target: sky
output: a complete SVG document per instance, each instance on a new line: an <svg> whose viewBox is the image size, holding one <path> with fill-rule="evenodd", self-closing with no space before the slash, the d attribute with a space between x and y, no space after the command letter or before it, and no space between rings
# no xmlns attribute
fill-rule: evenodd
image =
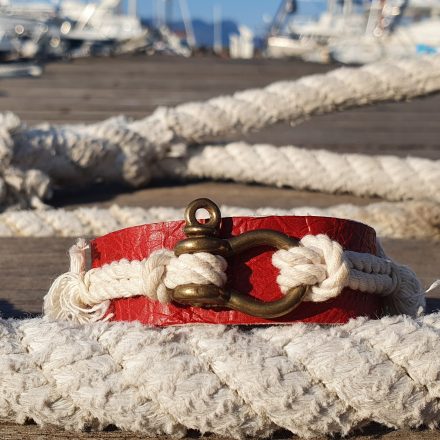
<svg viewBox="0 0 440 440"><path fill-rule="evenodd" d="M187 0L188 7L192 18L200 18L211 23L213 19L213 10L215 6L219 6L221 10L222 19L231 19L245 25L257 32L268 26L264 24L264 18L269 19L273 17L281 2L280 0ZM315 15L322 10L327 1L324 0L299 0L299 14ZM141 16L146 17L153 17L156 5L160 0L138 0L138 10ZM174 0L173 15L175 19L180 19L179 0Z"/></svg>
<svg viewBox="0 0 440 440"><path fill-rule="evenodd" d="M249 27L253 30L258 33L267 28L268 23L275 14L282 0L186 0L188 5L190 16L194 19L198 18L208 22L213 22L213 11L216 6L220 8L222 19L231 19L235 21L239 24L243 24ZM298 14L316 17L325 8L326 0L298 0ZM137 0L139 14L145 18L149 18L154 17L157 6L155 6L163 0ZM179 0L174 0L173 14L173 18L177 20L181 20L181 15L179 5ZM30 0L12 0L19 4ZM45 0L31 0L29 1L44 2ZM60 0L46 0L48 2L56 2ZM121 0L126 4L127 0Z"/></svg>

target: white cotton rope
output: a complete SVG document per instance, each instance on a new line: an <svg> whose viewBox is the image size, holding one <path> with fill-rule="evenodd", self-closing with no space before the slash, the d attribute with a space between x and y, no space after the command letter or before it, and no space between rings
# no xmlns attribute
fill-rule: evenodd
<svg viewBox="0 0 440 440"><path fill-rule="evenodd" d="M237 182L256 183L279 187L288 187L301 190L311 190L326 193L345 193L363 197L368 196L378 196L387 200L403 200L410 199L440 202L440 161L414 157L401 158L390 155L344 154L318 149L309 149L290 146L279 147L265 144L252 145L242 142L234 142L228 144L196 147L189 151L186 157L163 160L156 170L157 176L187 178L199 178L215 180L230 180Z"/></svg>
<svg viewBox="0 0 440 440"><path fill-rule="evenodd" d="M400 313L412 316L389 316L379 320L355 319L345 325L330 327L301 324L250 329L213 325L149 328L136 323L108 323L106 314L112 298L141 294L166 304L170 299L168 290L185 283L225 285L226 260L208 253L177 257L165 249L142 261L121 261L86 271L86 241L80 240L70 251L70 270L56 279L45 299L46 318L26 320L0 320L0 419L24 423L30 419L41 425L54 425L74 430L101 429L109 425L150 435L184 436L188 429L237 438L249 436L267 437L281 428L303 437L346 434L373 421L393 428L438 427L440 420L440 314L418 316L424 305L424 292L412 271L387 259L380 247L378 257L344 250L325 236L306 237L301 247L275 252L272 263L280 270L277 282L283 292L300 282L309 286L306 301L324 301L339 294L343 288L385 296L385 313ZM331 192L344 192L362 196L376 195L389 200L416 200L403 203L378 203L363 207L344 205L327 208L297 208L278 214L314 214L354 218L376 226L381 236L439 238L439 162L424 159L344 154L238 143L220 146L192 146L236 133L259 129L279 121L299 122L311 115L388 100L401 100L440 91L440 55L403 61L374 64L357 69L340 68L330 73L275 83L263 89L248 90L202 102L158 109L152 116L133 122L119 116L97 124L54 126L47 124L29 128L11 113L0 114L0 212L7 208L42 208L53 187L80 188L95 182L118 182L140 187L154 178L172 177L225 179ZM180 217L180 211L164 208L140 209L114 206L109 209L10 211L0 214L0 236L99 235L126 226ZM243 208L230 208L233 215L251 213ZM274 214L272 209L264 208L255 215Z"/></svg>
<svg viewBox="0 0 440 440"><path fill-rule="evenodd" d="M51 193L49 178L43 172L34 169L30 169L23 171L11 165L13 158L13 144L12 135L17 130L20 125L18 117L11 113L0 113L0 213L3 207L24 209L29 208L43 208L42 200L50 197Z"/></svg>
<svg viewBox="0 0 440 440"><path fill-rule="evenodd" d="M44 299L44 314L54 320L69 320L82 323L97 321L105 317L112 299L142 296L164 303L171 302L170 290L186 284L225 286L227 280L226 272L227 262L223 257L202 252L177 256L170 250L165 249L153 252L150 256L142 260L120 260L86 271L85 267L87 243L81 238L70 250L70 270L55 280ZM397 264L388 259L379 244L379 256L344 250L340 244L323 234L305 236L300 241L300 246L277 251L273 254L272 263L280 271L276 281L284 295L292 288L302 285L310 287L303 301L322 302L338 296L345 287L355 291L385 296L385 312L391 314L404 314L415 317L425 306L425 294L415 274L409 268Z"/></svg>
<svg viewBox="0 0 440 440"><path fill-rule="evenodd" d="M84 207L69 210L65 209L30 210L8 211L0 214L0 237L47 237L56 236L61 237L100 236L113 231L133 226L181 219L183 208L174 208L162 206L148 208L121 206L115 204L108 208ZM309 215L341 218L355 220L369 225L375 229L378 236L382 237L410 239L414 238L440 240L440 204L427 201L408 201L395 203L385 202L378 202L363 206L348 204L336 205L324 208L310 207L297 207L290 209L284 209L269 207L254 209L221 205L220 209L224 217L235 216L269 216L273 215L292 216Z"/></svg>
<svg viewBox="0 0 440 440"><path fill-rule="evenodd" d="M149 436L164 435L181 438L190 429L234 438L267 437L281 428L302 437L347 434L372 422L395 428L438 427L440 420L440 313L412 319L404 316L386 317L379 320L355 319L345 325L328 327L302 324L246 329L231 326L207 325L160 328L145 327L135 322L77 324L70 322L51 322L46 319L0 320L0 375L3 384L0 399L0 418L24 424L29 418L40 425L55 425L67 430L102 429L110 424L124 430L135 431Z"/></svg>
<svg viewBox="0 0 440 440"><path fill-rule="evenodd" d="M314 114L329 112L352 106L359 106L387 100L400 100L440 91L440 55L406 60L376 63L359 68L340 68L326 74L307 76L294 81L276 82L262 89L254 89L238 92L230 96L221 96L204 102L183 104L173 108L159 108L152 115L133 123L121 116L91 125L72 125L54 126L45 124L30 128L20 123L17 117L10 113L3 114L0 119L3 142L11 154L10 165L22 170L35 169L49 177L55 185L69 188L85 186L96 181L127 183L134 186L145 185L150 181L158 165L165 157L185 154L184 146L220 138L234 132L240 133L261 128L279 121L298 122ZM0 206L7 206L6 202L0 198ZM398 193L393 198L400 197Z"/></svg>

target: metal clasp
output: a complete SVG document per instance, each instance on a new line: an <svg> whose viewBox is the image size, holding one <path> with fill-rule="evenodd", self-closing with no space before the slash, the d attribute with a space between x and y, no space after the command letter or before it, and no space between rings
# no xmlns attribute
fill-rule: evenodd
<svg viewBox="0 0 440 440"><path fill-rule="evenodd" d="M206 252L222 256L226 258L256 246L267 245L279 249L287 249L294 246L298 246L299 241L277 231L265 229L250 231L229 239L222 239L218 237L221 223L221 214L217 205L209 199L201 198L193 201L186 207L184 232L188 238L178 242L174 250L176 256L186 253ZM228 288L220 288L214 285L201 285L189 284L176 287L171 293L172 299L177 303L202 307L225 308L233 309L254 316L264 318L274 318L286 315L300 304L307 291L307 286L302 285L290 289L283 298L268 303ZM201 224L196 217L196 211L205 208L209 214L209 220Z"/></svg>

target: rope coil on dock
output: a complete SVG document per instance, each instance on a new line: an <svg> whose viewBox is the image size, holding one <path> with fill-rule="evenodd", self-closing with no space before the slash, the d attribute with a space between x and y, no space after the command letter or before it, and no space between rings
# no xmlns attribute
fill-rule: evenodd
<svg viewBox="0 0 440 440"><path fill-rule="evenodd" d="M10 165L23 170L35 169L46 174L56 186L83 187L96 181L127 183L133 186L146 185L151 179L157 164L170 155L174 156L185 150L182 146L214 140L233 132L242 133L281 121L298 122L314 114L330 112L353 106L359 106L387 100L400 100L428 94L440 90L440 56L432 56L409 60L377 63L360 68L340 68L324 75L313 75L294 81L284 81L272 84L262 89L247 90L233 95L214 98L205 102L184 104L173 108L160 108L150 116L132 123L123 117L112 118L97 124L53 126L45 124L31 128L21 124L15 115L8 113L1 116L2 134L2 148L8 151ZM391 193L392 199L409 198L411 194ZM23 193L21 205L32 206L28 196ZM190 147L187 155L183 152L183 159L195 160ZM436 169L439 165L422 161L424 167ZM3 197L0 201L1 206L7 206L8 201ZM281 185L291 185L283 180L274 183ZM421 172L417 165L411 176ZM342 186L338 191L353 191ZM44 196L48 195L41 191L33 191Z"/></svg>
<svg viewBox="0 0 440 440"><path fill-rule="evenodd" d="M261 184L266 185L335 194L351 194L362 197L377 196L390 201L409 200L428 200L440 203L440 161L413 157L401 158L389 155L343 154L322 150L315 150L290 146L280 147L262 144L252 145L242 142L236 142L218 146L204 146L192 149L184 159L168 159L159 163L156 173L164 177L199 178Z"/></svg>
<svg viewBox="0 0 440 440"><path fill-rule="evenodd" d="M47 237L54 236L63 237L98 236L121 229L142 224L176 220L182 216L182 208L158 207L147 208L113 205L108 208L84 207L69 210L60 208L56 209L8 211L0 214L0 237ZM372 226L380 237L399 238L411 238L440 240L440 204L425 201L394 202L378 202L363 206L349 204L337 205L324 208L319 208L310 206L287 209L281 209L268 207L253 209L238 207L222 206L221 209L225 216L309 215L334 217L355 220Z"/></svg>
<svg viewBox="0 0 440 440"><path fill-rule="evenodd" d="M440 422L440 314L417 316L413 307L412 318L402 315L373 320L359 318L344 325L329 328L302 324L251 329L222 326L193 326L158 329L131 323L94 322L81 325L67 321L51 322L47 317L20 321L0 320L0 375L2 382L0 417L22 423L30 419L41 425L54 425L76 430L87 428L100 429L110 425L154 435L183 436L189 428L236 438L247 436L267 437L281 427L303 437L326 434L346 434L373 421L393 428L438 427ZM237 143L221 146L200 145L234 132L246 132L280 121L298 122L312 115L387 100L400 100L440 91L440 55L427 58L370 65L359 69L338 69L326 75L317 75L212 99L204 103L189 103L170 109L158 109L152 116L133 122L121 117L90 125L25 127L11 112L0 116L0 209L9 207L40 208L52 185L83 187L98 180L141 186L153 179L167 177L228 179L305 189L379 196L387 200L413 200L404 204L383 202L363 207L345 205L323 209L305 208L306 214L321 213L358 219L377 227L381 236L439 238L439 164L425 159L336 154L327 152ZM171 209L149 209L113 207L109 209L81 208L71 211L62 210L8 211L0 214L0 235L35 236L101 234L130 225L181 216ZM71 270L81 282L82 262L74 259ZM325 186L311 176L326 172ZM232 213L251 214L250 210L231 208ZM409 289L420 300L420 288ZM154 293L160 300L164 291Z"/></svg>
<svg viewBox="0 0 440 440"><path fill-rule="evenodd" d="M345 325L328 328L302 324L245 330L236 327L204 325L160 329L144 327L136 323L97 323L81 325L70 322L52 322L42 319L0 321L2 345L0 367L3 392L0 398L0 417L23 423L29 418L41 425L55 425L70 430L101 429L110 424L123 429L153 435L165 434L181 438L188 428L238 438L246 436L266 437L281 427L303 437L338 433L345 434L372 421L394 428L437 427L440 420L440 391L438 379L440 370L440 314L434 314L414 319L403 316L387 317L377 320L356 319Z"/></svg>

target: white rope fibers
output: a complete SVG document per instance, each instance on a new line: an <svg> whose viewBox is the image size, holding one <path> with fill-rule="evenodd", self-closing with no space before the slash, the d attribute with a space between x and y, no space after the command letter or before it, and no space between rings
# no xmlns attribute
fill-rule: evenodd
<svg viewBox="0 0 440 440"><path fill-rule="evenodd" d="M50 191L49 180L45 174L38 170L30 169L23 171L11 165L14 153L13 146L12 133L17 130L20 124L19 119L11 113L0 113L0 213L4 207L25 209L28 208L39 208L43 207L42 200L50 196Z"/></svg>
<svg viewBox="0 0 440 440"><path fill-rule="evenodd" d="M440 161L413 157L401 158L389 155L343 154L322 150L308 149L291 146L280 147L264 144L250 145L243 142L235 142L230 144L197 147L189 151L187 156L181 159L170 159L162 161L156 171L158 175L163 174L165 178L174 177L211 179L216 180L231 180L236 182L257 183L273 186L316 191L327 193L346 193L358 196L378 196L386 200L403 200L408 199L440 201Z"/></svg>
<svg viewBox="0 0 440 440"><path fill-rule="evenodd" d="M361 317L341 326L325 327L301 324L251 329L211 325L158 328L145 327L137 323L115 323L99 322L83 325L66 322L52 322L42 319L0 321L0 373L3 391L0 395L0 418L22 423L30 418L40 425L57 425L67 430L100 429L111 424L123 429L153 435L182 436L190 429L238 438L246 436L267 437L280 427L302 437L330 434L345 434L370 422L375 422L394 428L437 427L440 419L438 378L440 374L440 314L433 314L415 319L399 316L369 321Z"/></svg>
<svg viewBox="0 0 440 440"><path fill-rule="evenodd" d="M9 133L13 143L12 165L24 170L37 169L46 174L58 186L82 187L96 181L127 183L136 186L148 184L156 163L173 152L176 145L199 143L229 135L233 132L240 133L261 128L279 121L298 122L313 114L329 112L352 106L359 106L387 100L400 100L428 94L440 90L440 55L408 60L376 63L359 68L340 68L324 75L312 75L293 81L278 82L261 89L248 90L198 103L188 103L172 108L159 108L153 115L132 123L123 117L112 118L97 124L53 126L46 124L31 128L21 124Z"/></svg>
<svg viewBox="0 0 440 440"><path fill-rule="evenodd" d="M257 183L274 186L331 193L346 193L358 196L378 196L386 200L427 200L440 202L440 161L413 157L402 158L386 155L344 154L320 150L305 149L292 146L278 147L264 144L252 145L241 142L235 142L225 145L194 147L178 158L164 159L156 164L154 177L160 179L178 178L183 179L194 179L231 180L236 182ZM40 171L34 170L23 172L15 168L6 167L3 172L4 192L0 178L0 205L7 205L12 203L10 194L21 194L21 199L29 198L30 204L38 207L37 202L49 193L49 181Z"/></svg>
<svg viewBox="0 0 440 440"><path fill-rule="evenodd" d="M83 207L70 210L62 209L54 209L27 211L8 211L0 214L0 237L10 237L14 236L29 237L38 237L61 236L67 237L90 236L98 236L127 227L150 223L161 222L181 219L183 208L160 207L145 208L137 207L124 207L113 205L109 208ZM349 204L331 206L326 208L308 207L298 207L290 209L282 209L269 207L254 209L226 206L221 206L221 210L224 216L259 216L282 215L309 215L335 217L356 220L372 226L380 237L401 238L428 238L436 240L440 240L440 204L432 202L409 201L396 203L382 202L374 203L364 206L360 206Z"/></svg>
<svg viewBox="0 0 440 440"><path fill-rule="evenodd" d="M0 418L23 423L29 418L41 425L49 424L71 429L102 428L110 424L151 435L183 436L188 428L233 437L256 436L266 437L281 427L301 436L347 433L372 421L396 428L437 427L440 419L440 357L440 314L414 318L399 316L370 321L360 318L342 326L328 328L301 324L244 330L236 327L212 326L194 326L161 329L144 327L138 324L97 322L83 325L67 322L50 322L46 319L15 321L0 320ZM132 123L120 118L89 126L42 126L29 129L23 125L7 129L0 137L10 156L0 166L0 204L34 206L44 194L44 172L58 185L84 186L93 181L124 182L137 186L149 182L158 163L171 153L176 153L175 145L206 141L237 131L256 129L277 121L299 121L312 114L390 99L403 99L440 90L440 56L420 61L377 64L360 69L341 69L326 75L317 75L294 82L277 83L262 90L247 91L201 103L191 103L171 109L160 109L151 117ZM0 227L2 233L47 235L88 228L98 234L120 227L121 221L133 222L145 214L139 211L131 217L122 208L112 208L115 214L108 219L106 210L83 210L80 214L59 210L32 213L36 226L19 212L4 213ZM399 204L400 214L422 209L430 215L423 219L430 234L438 236L438 211L436 189L426 188L437 183L435 166L431 174L419 169L418 181L408 170L398 177L400 182L410 181L412 186L394 186L385 180L394 176L393 161L384 182L391 190L374 189L374 193L390 199L417 198L410 210ZM393 212L382 228L390 234L426 234L394 212L389 203L381 212ZM332 181L333 189L361 195L370 194L362 181L357 190L345 182ZM82 283L83 259L79 251L70 270ZM161 280L163 264L156 263L150 272L152 281ZM8 176L12 166L24 173L14 181ZM25 184L30 169L37 169L40 177ZM282 179L271 184L291 185L292 178L284 173ZM367 262L360 259L351 261L350 270L356 270ZM374 217L373 208L349 208ZM426 176L430 176L420 189L413 188ZM159 285L155 293L159 300L164 293ZM324 190L309 183L305 188ZM377 266L386 272L386 264Z"/></svg>
<svg viewBox="0 0 440 440"><path fill-rule="evenodd" d="M172 250L164 249L156 251L144 259L130 261L123 259L86 271L86 251L88 247L84 239L80 239L70 250L70 269L55 280L44 299L44 314L51 319L73 321L83 323L101 320L106 314L111 300L142 295L155 301L168 304L171 300L170 291L179 286L190 284L224 286L227 281L227 262L223 257L204 252L175 256ZM307 235L300 240L300 246L274 252L271 263L279 270L277 282L283 294L300 285L309 286L304 301L321 302L336 297L347 287L354 291L378 295L385 297L385 312L391 314L403 314L414 316L426 307L423 289L415 274L409 268L397 264L388 259L379 244L379 256L344 250L340 244L323 234Z"/></svg>

